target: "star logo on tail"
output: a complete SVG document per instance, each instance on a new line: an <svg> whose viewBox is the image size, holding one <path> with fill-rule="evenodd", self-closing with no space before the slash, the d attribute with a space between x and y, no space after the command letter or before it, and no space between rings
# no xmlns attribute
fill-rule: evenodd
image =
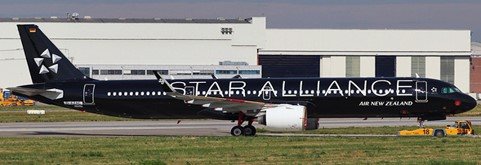
<svg viewBox="0 0 481 165"><path fill-rule="evenodd" d="M40 74L45 74L50 72L57 73L58 71L58 60L59 62L62 58L59 56L55 54L51 54L49 50L50 49L47 49L43 51L43 53L38 58L34 58L34 60L38 67L40 68L39 73ZM51 60L51 62L52 62L50 66L46 66L45 60Z"/></svg>

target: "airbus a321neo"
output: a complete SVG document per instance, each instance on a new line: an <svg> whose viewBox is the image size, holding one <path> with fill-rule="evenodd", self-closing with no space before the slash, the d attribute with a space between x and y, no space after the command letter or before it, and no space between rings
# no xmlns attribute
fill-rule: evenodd
<svg viewBox="0 0 481 165"><path fill-rule="evenodd" d="M457 114L470 110L476 106L476 101L471 97L463 93L452 84L433 79L408 77L404 78L269 78L244 79L239 77L230 79L177 79L166 80L159 73L155 71L156 80L120 80L104 81L92 79L82 74L43 33L36 25L17 25L33 84L10 88L13 94L26 97L45 103L93 113L131 118L147 119L170 118L205 116L216 119L238 121L236 125L231 129L231 134L235 136L252 136L256 134L256 129L252 124L255 120L259 123L278 130L301 130L318 128L318 118L334 117L339 118L395 117L417 117L420 121L429 120L445 120L447 115ZM242 126L245 121L247 125Z"/></svg>

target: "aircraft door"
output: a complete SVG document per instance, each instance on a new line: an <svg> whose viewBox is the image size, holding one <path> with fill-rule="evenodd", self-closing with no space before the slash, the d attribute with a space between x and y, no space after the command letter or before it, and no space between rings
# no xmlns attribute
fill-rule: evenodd
<svg viewBox="0 0 481 165"><path fill-rule="evenodd" d="M185 89L185 95L189 95L194 96L196 94L195 89L193 86L187 86L183 89Z"/></svg>
<svg viewBox="0 0 481 165"><path fill-rule="evenodd" d="M415 101L417 102L424 103L428 102L427 82L425 81L416 81L415 87L416 85L415 93L416 99Z"/></svg>
<svg viewBox="0 0 481 165"><path fill-rule="evenodd" d="M86 84L84 85L83 94L83 104L86 105L93 105L95 104L94 100L95 84Z"/></svg>
<svg viewBox="0 0 481 165"><path fill-rule="evenodd" d="M270 89L271 89L268 85L264 90L262 94L263 95L263 99L266 100L270 100L271 98L271 93Z"/></svg>

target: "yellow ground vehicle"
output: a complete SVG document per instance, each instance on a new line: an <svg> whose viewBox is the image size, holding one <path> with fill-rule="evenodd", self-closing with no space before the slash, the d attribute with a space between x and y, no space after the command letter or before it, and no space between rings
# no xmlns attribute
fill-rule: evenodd
<svg viewBox="0 0 481 165"><path fill-rule="evenodd" d="M31 106L35 105L35 101L28 99L26 100L19 100L21 101L21 105L26 106Z"/></svg>
<svg viewBox="0 0 481 165"><path fill-rule="evenodd" d="M432 136L443 137L449 135L474 135L474 130L472 126L471 121L466 120L463 120L459 121L455 121L455 124L451 126L449 125L445 128L440 128L436 129L430 128L421 128L413 130L403 130L398 132L399 137L400 136L418 136L423 135Z"/></svg>
<svg viewBox="0 0 481 165"><path fill-rule="evenodd" d="M6 92L1 89L0 90L0 106L32 106L36 103L32 100L26 99L20 99L16 96L8 94L6 94Z"/></svg>

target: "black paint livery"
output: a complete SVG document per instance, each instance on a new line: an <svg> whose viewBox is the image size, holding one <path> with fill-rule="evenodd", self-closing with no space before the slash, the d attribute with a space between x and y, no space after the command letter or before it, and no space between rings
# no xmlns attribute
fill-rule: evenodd
<svg viewBox="0 0 481 165"><path fill-rule="evenodd" d="M178 79L168 81L175 92L187 96L203 96L207 98L224 98L231 102L238 102L249 101L274 105L286 104L304 106L307 111L307 118L344 117L418 117L422 120L442 120L448 115L460 113L470 110L476 106L476 101L471 97L461 92L453 85L439 80L423 78L410 78L293 78L231 79ZM182 100L174 97L162 83L163 79L153 80L126 80L104 81L96 80L86 77L78 70L74 66L42 32L36 25L17 25L20 34L32 80L34 84L10 88L14 94L27 97L49 104L101 114L133 118L149 119L168 118L198 118L202 116L219 119L236 120L245 114L251 114L249 120L255 118L263 109L255 109L235 111L235 108L224 105L219 108L211 107L213 101L205 102L210 105L194 104L189 104L187 100Z"/></svg>

